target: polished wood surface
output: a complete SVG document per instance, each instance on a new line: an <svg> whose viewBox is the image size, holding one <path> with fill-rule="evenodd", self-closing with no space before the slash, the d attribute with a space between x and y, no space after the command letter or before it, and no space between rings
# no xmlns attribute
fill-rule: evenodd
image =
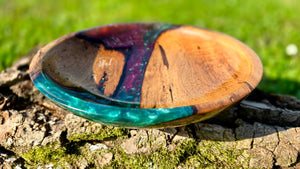
<svg viewBox="0 0 300 169"><path fill-rule="evenodd" d="M42 64L42 69L45 74L55 82L60 85L64 87L75 91L79 90L83 90L91 93L95 95L99 95L103 94L99 91L95 80L100 80L93 78L98 76L101 72L100 72L94 76L93 70L94 64L100 49L92 44L76 38L74 37L67 37L59 43L55 44L55 48L50 48L48 52L46 49L42 50L47 52L44 57Z"/></svg>
<svg viewBox="0 0 300 169"><path fill-rule="evenodd" d="M99 87L104 89L104 95L109 97L109 96L113 95L114 91L115 91L121 77L123 70L125 62L125 58L123 54L120 52L112 50L106 50L103 45L100 45L97 55L93 64L93 74L94 80ZM102 87L105 86L104 88Z"/></svg>
<svg viewBox="0 0 300 169"><path fill-rule="evenodd" d="M262 72L262 66L256 54L246 46L234 39L222 34L202 29L191 27L180 27L182 28L167 31L158 38L148 64L145 74L141 97L141 108L156 108L175 107L191 105L198 105L198 109L202 109L203 113L206 109L211 109L214 107L225 106L240 99L248 93L250 93L260 80Z"/></svg>
<svg viewBox="0 0 300 169"><path fill-rule="evenodd" d="M205 120L212 117L246 97L260 82L263 71L262 64L258 56L248 47L236 39L221 33L190 26L153 23L135 23L131 24L121 24L104 26L69 34L50 43L41 49L34 58L30 66L30 75L37 88L54 101L78 115L93 121L125 127L163 127L180 126Z"/></svg>
<svg viewBox="0 0 300 169"><path fill-rule="evenodd" d="M142 82L139 107L148 109L151 108L163 108L187 106L192 106L196 113L204 113L217 110L228 106L238 101L247 95L256 87L260 80L262 75L262 65L257 55L249 48L237 40L223 34L199 28L187 26L181 26L181 27L164 31L155 41L153 50L144 73L144 78ZM124 69L127 60L124 54L120 51L106 48L103 44L80 39L73 35L69 35L52 43L42 50L47 52L43 58L43 71L53 80L64 87L76 91L85 91L105 99L127 103L121 98L112 98L122 77L126 76Z"/></svg>

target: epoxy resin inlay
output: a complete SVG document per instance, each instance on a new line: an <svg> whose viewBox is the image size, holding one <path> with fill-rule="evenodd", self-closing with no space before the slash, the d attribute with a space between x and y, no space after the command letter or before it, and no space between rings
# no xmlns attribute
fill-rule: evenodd
<svg viewBox="0 0 300 169"><path fill-rule="evenodd" d="M249 94L258 84L262 75L262 65L257 55L250 49L240 42L226 35L196 27L155 23L132 23L130 24L118 24L99 27L67 35L48 44L37 53L30 66L30 75L36 87L56 104L68 109L80 116L90 120L102 123L126 127L167 127L184 125L204 120L213 116Z"/></svg>

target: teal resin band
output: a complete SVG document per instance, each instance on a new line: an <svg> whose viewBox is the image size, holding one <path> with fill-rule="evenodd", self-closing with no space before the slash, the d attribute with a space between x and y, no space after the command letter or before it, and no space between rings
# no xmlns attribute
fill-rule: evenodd
<svg viewBox="0 0 300 169"><path fill-rule="evenodd" d="M56 104L71 111L77 115L92 121L115 126L135 128L161 128L182 126L202 121L212 117L247 96L258 84L262 75L262 65L258 56L248 47L235 39L220 33L191 26L165 24L161 23L128 23L103 26L77 32L62 37L43 47L34 57L30 65L30 76L35 86L46 96Z"/></svg>
<svg viewBox="0 0 300 169"><path fill-rule="evenodd" d="M192 115L193 113L192 107L188 106L184 107L169 108L149 109L119 107L101 104L84 100L70 94L53 82L45 74L39 73L33 81L33 82L37 89L50 99L56 104L62 107L70 110L77 115L92 121L107 124L123 127L134 127L139 128L152 126L157 124L174 120L180 118L186 117Z"/></svg>

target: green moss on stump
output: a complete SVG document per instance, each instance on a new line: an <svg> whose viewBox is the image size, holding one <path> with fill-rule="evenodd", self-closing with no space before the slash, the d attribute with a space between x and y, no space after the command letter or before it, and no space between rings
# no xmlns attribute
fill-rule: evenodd
<svg viewBox="0 0 300 169"><path fill-rule="evenodd" d="M79 145L78 151L71 153L70 152L67 147L51 146L38 147L28 152L21 154L21 155L29 166L35 166L51 164L55 166L60 166L63 168L67 168L66 163L70 164L71 166L81 164L83 160L90 167L104 167L96 165L97 158L101 157L102 153L110 152L114 154L113 158L109 164L105 167L121 168L174 168L179 166L186 167L191 167L202 168L206 167L219 168L239 168L243 165L236 160L243 154L243 150L238 150L234 147L228 147L227 142L213 141L204 141L198 142L194 140L189 140L177 145L176 149L173 151L168 150L167 148L162 146L146 154L139 154L129 155L124 152L120 146L113 147L106 150L94 151L89 150L85 145ZM70 144L77 144L80 142L70 142Z"/></svg>
<svg viewBox="0 0 300 169"><path fill-rule="evenodd" d="M21 154L21 157L24 158L25 162L28 166L35 167L40 165L53 164L55 165L53 166L64 166L66 161L69 161L73 159L71 156L66 153L66 151L65 147L54 148L54 146L46 146L42 147L37 147L28 152L24 153Z"/></svg>
<svg viewBox="0 0 300 169"><path fill-rule="evenodd" d="M166 147L161 147L157 149L149 154L144 154L128 155L120 150L116 152L116 158L111 162L110 166L118 168L175 168L179 166L188 167L204 168L208 167L217 168L238 168L243 167L241 163L237 161L237 158L242 155L243 151L241 150L237 150L235 147L231 148L228 147L225 142L211 141L204 141L198 142L194 140L184 142L176 147L175 151L169 151Z"/></svg>
<svg viewBox="0 0 300 169"><path fill-rule="evenodd" d="M94 133L93 132L80 134L81 133L72 134L67 138L62 139L62 143L55 143L40 147L36 147L29 151L19 155L24 158L27 165L34 167L41 165L53 164L55 166L60 166L67 169L66 163L73 165L80 163L80 161L85 161L93 166L94 164L95 155L91 156L92 152L82 148L90 141L99 141L109 139L118 139L116 138L127 136L129 132L128 129L114 127L108 126L102 126L97 129L98 132Z"/></svg>
<svg viewBox="0 0 300 169"><path fill-rule="evenodd" d="M96 130L99 131L95 133L93 132L77 133L71 134L68 138L68 140L73 141L91 140L100 140L117 138L123 136L125 136L129 134L129 130L125 128L121 128L117 127L107 126L103 125Z"/></svg>

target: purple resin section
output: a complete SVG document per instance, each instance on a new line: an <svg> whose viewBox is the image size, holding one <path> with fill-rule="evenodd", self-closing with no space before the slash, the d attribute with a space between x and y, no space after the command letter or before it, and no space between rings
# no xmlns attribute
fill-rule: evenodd
<svg viewBox="0 0 300 169"><path fill-rule="evenodd" d="M163 32L169 29L173 29L179 27L174 25L164 24L122 24L120 25L114 25L86 31L81 32L77 34L77 38L81 38L94 43L100 43L104 45L106 49L115 50L122 52L126 58L126 62L124 68L120 81L113 95L109 97L117 100L126 102L126 104L139 104L140 100L141 89L143 81L145 71L149 60L154 47L155 42L158 36ZM103 91L100 86L100 91Z"/></svg>

